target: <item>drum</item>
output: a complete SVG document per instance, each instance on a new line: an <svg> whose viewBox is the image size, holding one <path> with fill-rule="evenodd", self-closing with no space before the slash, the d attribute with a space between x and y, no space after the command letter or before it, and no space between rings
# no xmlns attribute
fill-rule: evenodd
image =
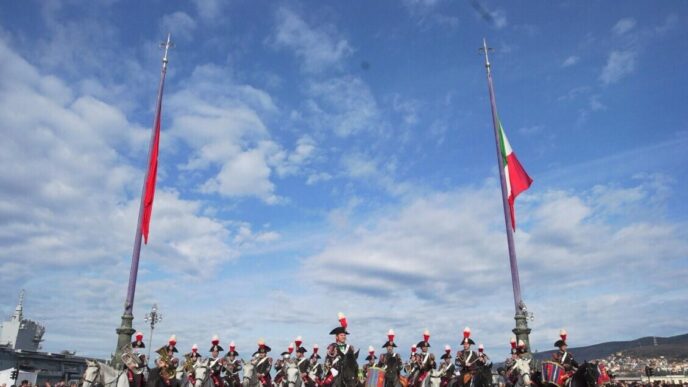
<svg viewBox="0 0 688 387"><path fill-rule="evenodd" d="M564 368L559 364L554 362L548 361L544 361L542 364L542 370L541 368L543 384L550 384L555 385L559 387L563 387L567 375Z"/></svg>
<svg viewBox="0 0 688 387"><path fill-rule="evenodd" d="M369 367L367 372L366 379L365 387L384 387L385 374L385 370L381 368L377 367Z"/></svg>

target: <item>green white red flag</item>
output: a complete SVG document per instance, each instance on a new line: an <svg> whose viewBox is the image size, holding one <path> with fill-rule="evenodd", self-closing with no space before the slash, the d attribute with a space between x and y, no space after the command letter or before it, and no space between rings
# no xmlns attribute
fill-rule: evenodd
<svg viewBox="0 0 688 387"><path fill-rule="evenodd" d="M515 230L515 216L514 203L517 196L522 192L529 188L533 181L528 175L518 160L510 145L500 120L499 125L500 132L499 141L501 155L503 160L505 180L507 186L508 204L509 202L512 229Z"/></svg>

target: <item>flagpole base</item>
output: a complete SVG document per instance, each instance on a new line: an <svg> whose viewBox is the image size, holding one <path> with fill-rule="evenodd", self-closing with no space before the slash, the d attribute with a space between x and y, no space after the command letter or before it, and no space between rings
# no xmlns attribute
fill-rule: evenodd
<svg viewBox="0 0 688 387"><path fill-rule="evenodd" d="M531 329L528 326L527 321L528 317L527 313L523 310L519 310L514 317L516 325L512 332L516 335L517 343L522 340L525 344L528 354L532 355L531 349L529 341L529 334L531 333Z"/></svg>
<svg viewBox="0 0 688 387"><path fill-rule="evenodd" d="M124 313L121 318L121 326L115 330L118 336L117 346L114 354L112 360L112 366L116 369L122 368L123 364L121 358L121 348L132 342L132 336L135 332L132 326L133 319L133 315L129 313Z"/></svg>

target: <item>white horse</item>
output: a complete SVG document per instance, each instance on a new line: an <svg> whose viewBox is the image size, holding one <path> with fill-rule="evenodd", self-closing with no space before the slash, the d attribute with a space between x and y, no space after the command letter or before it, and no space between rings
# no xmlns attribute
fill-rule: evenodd
<svg viewBox="0 0 688 387"><path fill-rule="evenodd" d="M439 370L435 369L432 369L423 381L422 386L423 387L440 387L441 381L441 377L442 375Z"/></svg>
<svg viewBox="0 0 688 387"><path fill-rule="evenodd" d="M300 376L300 371L297 365L293 363L289 363L286 370L286 383L288 387L302 387L302 380Z"/></svg>
<svg viewBox="0 0 688 387"><path fill-rule="evenodd" d="M129 387L129 382L124 370L117 370L106 364L96 361L86 360L87 367L82 378L83 380L83 387L94 387L98 386L109 387Z"/></svg>
<svg viewBox="0 0 688 387"><path fill-rule="evenodd" d="M515 373L518 377L515 387L527 387L531 384L531 380L530 376L531 374L530 363L529 359L521 358L516 359L514 364L511 368L509 372L513 375Z"/></svg>

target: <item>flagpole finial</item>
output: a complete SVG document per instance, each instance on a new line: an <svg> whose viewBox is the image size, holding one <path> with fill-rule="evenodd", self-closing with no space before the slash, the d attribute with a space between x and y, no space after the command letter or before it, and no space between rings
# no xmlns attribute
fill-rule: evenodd
<svg viewBox="0 0 688 387"><path fill-rule="evenodd" d="M160 47L164 49L164 55L162 61L165 66L168 62L168 52L169 48L173 48L175 46L173 42L171 40L171 35L169 32L166 41L161 43Z"/></svg>
<svg viewBox="0 0 688 387"><path fill-rule="evenodd" d="M493 50L492 48L488 48L485 37L484 39L483 37L483 47L482 47L478 50L483 53L484 53L485 57L485 68L486 66L488 73L490 70L490 66L491 66L489 61L488 52Z"/></svg>

